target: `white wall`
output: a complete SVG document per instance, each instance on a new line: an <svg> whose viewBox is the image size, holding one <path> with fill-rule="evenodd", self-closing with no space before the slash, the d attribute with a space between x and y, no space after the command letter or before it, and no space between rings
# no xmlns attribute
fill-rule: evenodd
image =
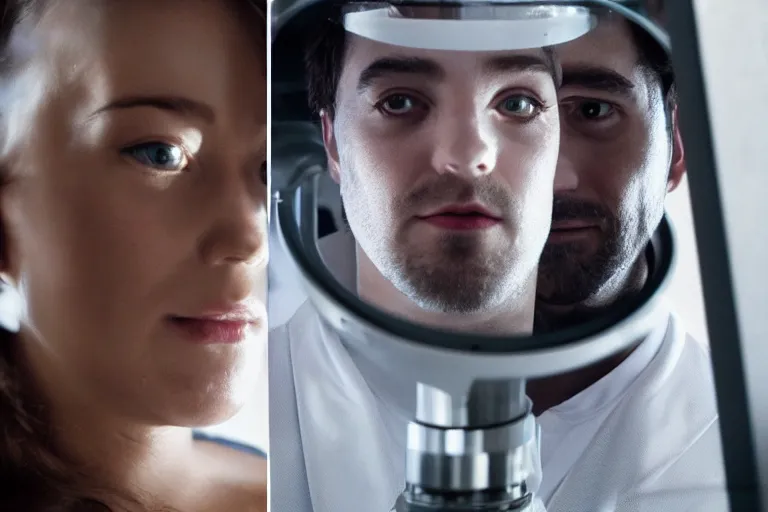
<svg viewBox="0 0 768 512"><path fill-rule="evenodd" d="M768 323L765 318L768 311L768 288L765 275L768 258L768 236L765 225L768 209L766 194L768 183L766 144L768 109L768 0L695 0L694 4L706 90L707 105L713 134L712 146L717 164L717 185L722 205L728 249L729 266L739 339L718 340L720 353L738 341L750 423L752 428L752 447L757 459L763 506L768 503L768 387L766 376L768 369ZM745 434L738 420L722 433L738 448L741 435ZM742 399L737 387L723 386L724 400L738 401ZM745 464L741 463L732 475L744 474ZM728 375L735 383L743 376ZM729 417L722 417L722 425L728 424ZM747 477L736 483L753 482ZM733 461L742 459L739 451Z"/></svg>
<svg viewBox="0 0 768 512"><path fill-rule="evenodd" d="M667 196L667 210L677 236L677 266L675 274L666 295L673 305L677 314L681 317L688 330L694 338L703 343L708 343L708 337L707 333L698 257L695 239L687 177L676 190Z"/></svg>

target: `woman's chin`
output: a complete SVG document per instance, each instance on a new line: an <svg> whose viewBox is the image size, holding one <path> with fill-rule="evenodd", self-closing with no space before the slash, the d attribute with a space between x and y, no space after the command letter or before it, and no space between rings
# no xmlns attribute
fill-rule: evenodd
<svg viewBox="0 0 768 512"><path fill-rule="evenodd" d="M143 402L145 410L152 419L151 424L191 427L205 427L217 425L225 422L237 414L254 395L257 385L256 375L237 372L228 372L215 376L209 375L207 379L183 379L164 386L158 385L150 396L135 397L134 403Z"/></svg>
<svg viewBox="0 0 768 512"><path fill-rule="evenodd" d="M184 403L169 404L160 418L153 423L192 428L202 428L216 426L229 420L237 414L244 406L243 401L235 400L230 397L212 398L205 398L197 397L197 399L192 398Z"/></svg>

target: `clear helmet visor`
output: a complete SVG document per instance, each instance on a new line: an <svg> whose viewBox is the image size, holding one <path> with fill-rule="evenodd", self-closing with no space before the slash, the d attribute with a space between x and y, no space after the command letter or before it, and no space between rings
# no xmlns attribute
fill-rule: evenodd
<svg viewBox="0 0 768 512"><path fill-rule="evenodd" d="M536 5L470 4L455 6L433 5L379 5L349 6L343 16L343 25L347 32L366 38L395 46L450 51L493 51L538 48L561 44L578 38L590 31L597 23L596 17L588 8L580 6L556 5Z"/></svg>
<svg viewBox="0 0 768 512"><path fill-rule="evenodd" d="M609 24L625 21L642 29L662 52L669 50L668 37L656 23L619 2L601 1L453 3L449 5L421 2L376 3L348 2L343 4L324 2L297 4L275 13L274 67L271 187L278 206L273 210L285 248L305 286L303 293L314 303L324 320L340 333L351 352L358 352L385 373L387 368L409 366L421 380L466 390L476 378L532 378L567 372L622 351L646 334L659 310L657 298L670 276L673 262L673 234L665 217L647 247L651 265L647 284L633 301L626 301L587 322L558 331L522 335L518 332L498 335L467 332L413 321L361 298L356 287L354 229L347 226L338 185L328 176L328 155L316 113L307 108L306 76L303 65L307 34L318 28L318 19L350 35L392 47L399 55L406 49L430 54L482 59L500 52L528 52L543 48L553 52L559 70L558 50L575 44ZM348 232L346 264L339 266L328 256L329 244L333 253L341 250L342 242L323 242L323 217L332 219L333 230ZM550 159L549 175L554 180L556 159ZM450 372L457 359L466 371ZM525 212L514 221L524 226L527 217ZM337 149L344 152L345 141L336 139Z"/></svg>
<svg viewBox="0 0 768 512"><path fill-rule="evenodd" d="M537 440L525 384L527 380L570 372L618 354L645 338L667 313L659 297L671 277L674 261L674 233L666 216L638 252L647 264L647 277L641 290L579 323L552 330L532 330L536 294L522 284L545 250L550 231L562 139L559 90L564 76L566 54L582 50L581 63L588 62L602 33L644 33L646 43L662 54L670 50L666 34L654 21L621 2L591 1L428 3L424 2L360 3L309 2L277 9L273 33L272 188L277 205L273 212L283 244L304 286L299 301L307 297L327 330L335 333L368 382L387 388L387 400L414 417L409 429L408 484L459 493L505 488L504 496L484 496L509 510L528 510L526 485L534 487L539 476ZM453 291L475 296L507 294L484 313L505 304L528 311L528 319L504 329L461 328L461 318L484 315L476 303L471 311L432 300L428 315L409 314L436 297L416 297L440 289L439 280L454 281ZM498 435L503 470L485 473L483 482L459 471L450 478L435 470L433 448L455 434L462 447L480 446L476 462L482 466L487 446L471 437L480 430L489 436ZM487 63L502 55L546 59L547 73L516 65L487 74ZM475 172L465 172L439 155L466 155L480 147L493 149L497 158L473 163ZM486 219L419 223L450 202L465 207L449 215L475 214ZM607 90L620 88L622 81L592 72L581 76ZM343 198L337 183L364 177L368 186L347 187ZM382 284L379 292L363 291L371 274ZM346 45L344 52L317 52L328 44ZM413 245L392 243L386 252L380 240L399 238ZM364 73L382 56L389 60L374 73ZM535 98L549 95L549 108L536 108ZM373 77L382 81L373 93L369 87ZM398 98L382 107L389 94ZM324 109L322 121L312 109ZM432 286L412 286L433 279ZM335 93L322 90L331 82ZM402 264L410 258L419 265Z"/></svg>

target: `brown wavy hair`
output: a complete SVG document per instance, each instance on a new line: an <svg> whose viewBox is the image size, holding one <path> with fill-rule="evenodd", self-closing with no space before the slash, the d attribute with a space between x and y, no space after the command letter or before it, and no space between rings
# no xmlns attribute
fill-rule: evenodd
<svg viewBox="0 0 768 512"><path fill-rule="evenodd" d="M44 398L35 387L33 377L24 369L16 334L0 328L0 490L0 510L14 512L116 512L116 504L120 502L120 510L149 510L142 497L136 496L86 473L56 445ZM12 81L12 73L19 64L9 48L9 43L16 28L25 20L37 21L51 4L59 0L0 0L0 82ZM256 42L265 50L264 75L266 79L267 26L266 0L231 1L234 8L247 9L250 18L255 20L254 35ZM0 224L0 261L5 260L4 230ZM7 184L8 174L6 169L0 168L0 186ZM0 125L2 121L2 105L0 105Z"/></svg>

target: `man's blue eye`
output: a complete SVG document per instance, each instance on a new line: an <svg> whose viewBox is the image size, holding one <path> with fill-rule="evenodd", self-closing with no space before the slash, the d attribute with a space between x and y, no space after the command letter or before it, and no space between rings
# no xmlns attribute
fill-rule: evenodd
<svg viewBox="0 0 768 512"><path fill-rule="evenodd" d="M151 142L137 145L123 150L123 153L129 155L143 165L160 170L175 171L182 170L186 165L186 159L183 150L179 147L163 143Z"/></svg>
<svg viewBox="0 0 768 512"><path fill-rule="evenodd" d="M509 96L502 100L497 108L502 111L502 114L512 117L528 118L532 118L538 114L541 110L541 106L535 99L519 94Z"/></svg>
<svg viewBox="0 0 768 512"><path fill-rule="evenodd" d="M390 113L397 114L401 114L410 111L414 106L413 100L408 96L400 94L396 94L387 98L382 104Z"/></svg>

